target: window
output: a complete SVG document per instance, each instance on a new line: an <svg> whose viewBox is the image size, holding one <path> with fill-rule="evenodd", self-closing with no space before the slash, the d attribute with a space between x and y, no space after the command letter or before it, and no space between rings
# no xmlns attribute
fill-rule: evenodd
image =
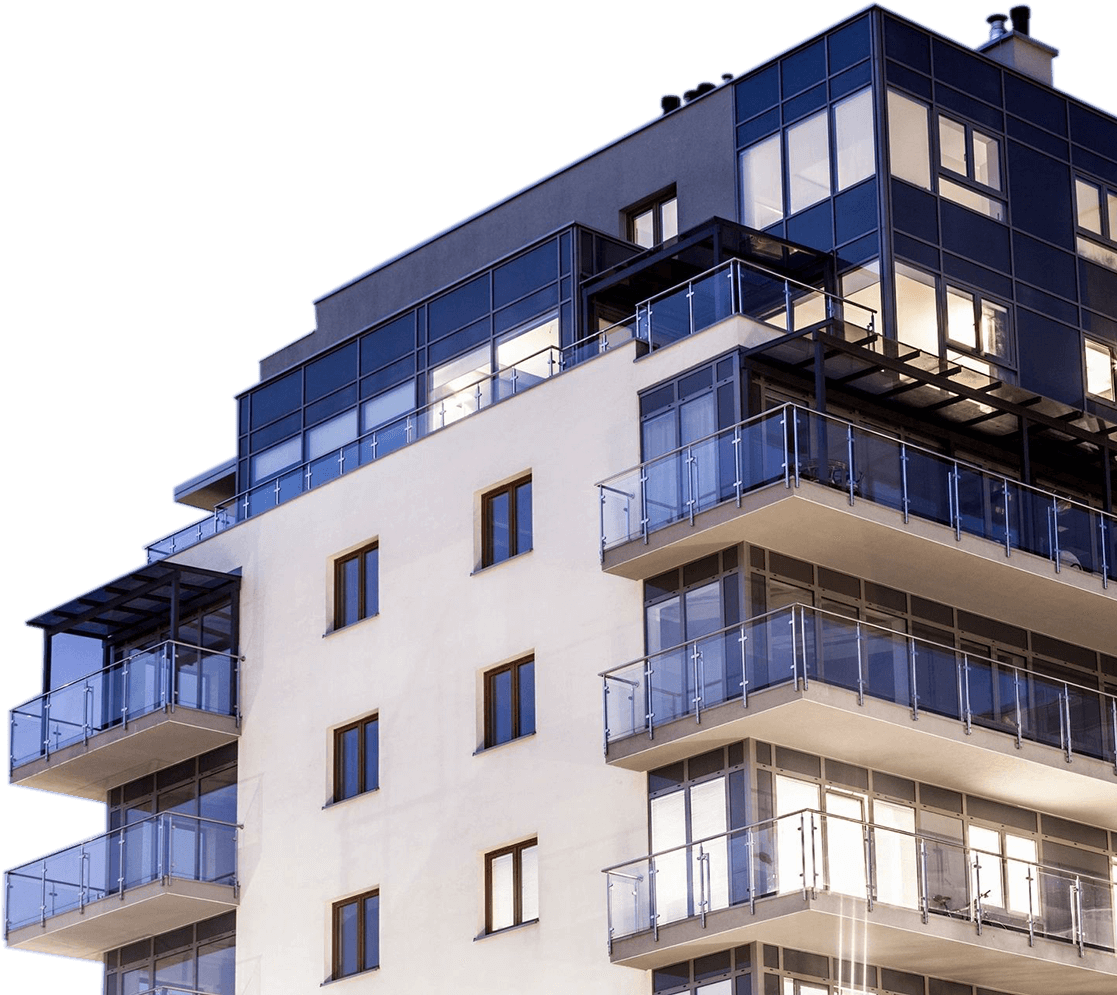
<svg viewBox="0 0 1117 995"><path fill-rule="evenodd" d="M492 747L535 732L534 659L528 658L493 670L485 674L485 747Z"/></svg>
<svg viewBox="0 0 1117 995"><path fill-rule="evenodd" d="M1085 258L1117 271L1117 192L1102 185L1076 177L1075 184L1077 234L1076 239L1078 253ZM1109 247L1099 242L1110 242Z"/></svg>
<svg viewBox="0 0 1117 995"><path fill-rule="evenodd" d="M875 152L871 90L865 89L791 125L781 134L772 135L740 152L742 194L741 214L744 225L763 229L873 175L875 171ZM787 189L785 205L783 165L786 155Z"/></svg>
<svg viewBox="0 0 1117 995"><path fill-rule="evenodd" d="M333 907L333 978L338 979L379 967L379 892L375 890L337 903Z"/></svg>
<svg viewBox="0 0 1117 995"><path fill-rule="evenodd" d="M947 285L946 290L947 341L954 349L948 350L948 357L996 378L1003 379L991 364L1000 365L1011 362L1009 312L1007 307L983 297L977 293ZM990 361L969 360L970 356Z"/></svg>
<svg viewBox="0 0 1117 995"><path fill-rule="evenodd" d="M335 630L379 613L378 590L378 543L373 543L355 552L339 559L335 562Z"/></svg>
<svg viewBox="0 0 1117 995"><path fill-rule="evenodd" d="M538 872L537 839L530 840L486 854L486 932L491 933L538 919Z"/></svg>
<svg viewBox="0 0 1117 995"><path fill-rule="evenodd" d="M627 211L627 239L645 248L654 246L675 237L678 233L677 200L676 193L672 190Z"/></svg>
<svg viewBox="0 0 1117 995"><path fill-rule="evenodd" d="M532 549L532 521L531 480L530 475L483 496L482 503L482 566L490 566Z"/></svg>
<svg viewBox="0 0 1117 995"><path fill-rule="evenodd" d="M378 776L379 756L378 715L373 715L339 729L334 733L334 800L339 801L366 792L376 790L379 786Z"/></svg>
<svg viewBox="0 0 1117 995"><path fill-rule="evenodd" d="M1085 345L1086 393L1117 403L1117 356L1113 347L1098 341L1086 338Z"/></svg>
<svg viewBox="0 0 1117 995"><path fill-rule="evenodd" d="M938 120L940 169L965 179L968 183L1000 192L1001 187L1000 141L966 124L939 114ZM999 221L1004 221L1004 202L947 177L941 176L939 180L939 191L942 196L963 206Z"/></svg>
<svg viewBox="0 0 1117 995"><path fill-rule="evenodd" d="M928 108L924 105L889 89L887 96L889 144L892 175L927 190L931 190L928 124Z"/></svg>

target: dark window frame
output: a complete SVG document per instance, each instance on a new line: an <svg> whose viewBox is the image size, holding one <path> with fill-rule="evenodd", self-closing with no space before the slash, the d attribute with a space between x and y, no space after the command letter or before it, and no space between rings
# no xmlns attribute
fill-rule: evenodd
<svg viewBox="0 0 1117 995"><path fill-rule="evenodd" d="M532 710L533 724L531 729L521 729L520 716L522 708L521 695L523 691L521 677L522 668L529 665L534 668L535 659L534 655L529 655L485 672L484 677L484 745L486 749L504 744L535 733L536 729L534 722L534 700ZM510 737L506 739L496 740L496 714L497 700L493 688L494 679L505 673L511 673L511 685L509 697L511 706ZM534 669L532 676L532 689L534 698Z"/></svg>
<svg viewBox="0 0 1117 995"><path fill-rule="evenodd" d="M367 544L352 552L339 557L334 561L334 629L338 630L379 614L379 540ZM356 618L346 618L346 589L345 572L347 565L355 561L357 565L357 607ZM370 553L376 553L376 575L373 579L373 599L372 610L368 610L369 582L367 564L367 558Z"/></svg>
<svg viewBox="0 0 1117 995"><path fill-rule="evenodd" d="M355 971L344 973L341 961L341 915L347 907L356 906L358 911L356 941L357 945L356 958L358 965L363 965L368 952L365 922L365 903L372 898L379 900L379 889L373 889L351 897L335 902L332 908L331 923L332 941L331 964L331 979L336 980L378 969L380 965L379 950L379 901L377 901L376 920L377 931L376 946L376 962L359 968Z"/></svg>
<svg viewBox="0 0 1117 995"><path fill-rule="evenodd" d="M948 350L973 357L1001 372L1009 375L1010 383L1017 367L1014 309L1012 302L945 276L941 278L941 312L940 357L952 363L959 360L946 358ZM950 336L949 306L951 291L968 295L972 298L976 347ZM1006 312L1006 354L1002 356L986 350L983 343L981 322L982 306L986 302Z"/></svg>
<svg viewBox="0 0 1117 995"><path fill-rule="evenodd" d="M526 840L488 852L485 856L485 934L497 933L519 926L538 921L538 916L524 920L522 902L523 894L522 857L525 850L538 846L537 836ZM492 869L494 860L509 854L513 854L512 871L512 886L513 920L512 924L494 929L492 924L493 904L493 890Z"/></svg>
<svg viewBox="0 0 1117 995"><path fill-rule="evenodd" d="M532 520L532 529L527 548L519 549L518 492L523 487L531 488L533 476L529 473L499 487L485 493L482 497L482 567L492 566L532 550L534 545L534 529ZM494 532L493 502L505 494L508 498L508 550L507 555L496 558L496 546Z"/></svg>
<svg viewBox="0 0 1117 995"><path fill-rule="evenodd" d="M630 242L646 249L661 245L664 241L678 236L678 197L676 187L672 185L624 210L624 237ZM637 220L650 213L652 223L652 242L647 245L637 240L636 224ZM670 203L674 203L675 215L675 231L671 234L664 236L664 208Z"/></svg>
<svg viewBox="0 0 1117 995"><path fill-rule="evenodd" d="M334 753L333 776L334 780L333 801L337 802L379 789L379 713L377 712L339 728L334 731ZM357 768L357 790L351 794L344 794L344 787L346 780L346 756L343 744L345 735L354 730L358 731ZM370 726L375 726L377 743L377 759L376 770L368 771L367 730Z"/></svg>

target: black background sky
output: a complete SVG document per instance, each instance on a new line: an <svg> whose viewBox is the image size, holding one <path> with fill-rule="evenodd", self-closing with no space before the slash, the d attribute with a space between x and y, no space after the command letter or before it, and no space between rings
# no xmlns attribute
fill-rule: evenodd
<svg viewBox="0 0 1117 995"><path fill-rule="evenodd" d="M20 620L140 563L142 543L188 521L192 513L170 505L171 485L229 455L233 450L232 394L256 379L256 359L313 327L312 299L366 268L658 114L658 98L729 70L736 74L824 25L824 17L795 17L762 29L760 14L717 6L691 9L695 20L637 24L625 10L587 22L572 10L553 10L551 23L498 41L489 24L442 21L432 37L432 10L399 27L340 18L258 22L73 23L65 39L28 45L35 69L11 97L9 167L15 159L18 181L9 184L9 303L11 459L8 498L12 586L5 708L38 690L38 634L22 628ZM1037 6L1032 34L1062 48L1056 78L1061 87L1113 107L1109 78L1114 26L1053 3ZM2 850L6 867L103 829L102 807L8 789L2 808L17 835ZM96 992L98 968L4 954L3 968L33 970L51 992ZM903 12L971 45L985 38L984 7L965 14L907 8ZM142 44L123 41L137 27Z"/></svg>

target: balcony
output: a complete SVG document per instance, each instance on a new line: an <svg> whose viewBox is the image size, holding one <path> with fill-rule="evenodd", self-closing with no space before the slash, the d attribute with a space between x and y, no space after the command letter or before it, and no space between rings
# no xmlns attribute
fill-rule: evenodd
<svg viewBox="0 0 1117 995"><path fill-rule="evenodd" d="M1006 601L1014 604L1036 627L1071 641L1107 647L1113 640L1111 580L1117 579L1117 517L1077 502L832 417L787 404L644 463L599 484L601 558L605 571L634 579L643 579L735 542L750 541L844 570L861 571L876 581L951 603L957 602L959 578L964 577L968 608L1002 618ZM887 543L888 557L878 554Z"/></svg>
<svg viewBox="0 0 1117 995"><path fill-rule="evenodd" d="M212 749L239 737L240 661L235 655L168 641L35 698L11 711L11 782L103 801L108 788Z"/></svg>
<svg viewBox="0 0 1117 995"><path fill-rule="evenodd" d="M951 769L953 787L984 795L995 785L997 797L1031 808L1041 796L1068 817L1108 826L1117 800L1117 698L882 627L796 604L610 670L602 674L606 759L614 765L644 772L702 751L746 738L756 738L917 779L938 783L943 769Z"/></svg>
<svg viewBox="0 0 1117 995"><path fill-rule="evenodd" d="M109 950L225 912L238 904L237 826L186 815L161 813L6 872L5 940L12 947L94 960Z"/></svg>
<svg viewBox="0 0 1117 995"><path fill-rule="evenodd" d="M964 844L806 809L606 869L609 950L613 962L646 970L756 940L839 955L855 930L868 961L1030 995L1101 995L1117 990L1112 882L969 847Z"/></svg>

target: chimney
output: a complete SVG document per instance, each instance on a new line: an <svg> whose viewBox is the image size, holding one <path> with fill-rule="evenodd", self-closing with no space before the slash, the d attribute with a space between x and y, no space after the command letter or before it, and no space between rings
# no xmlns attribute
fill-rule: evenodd
<svg viewBox="0 0 1117 995"><path fill-rule="evenodd" d="M985 22L990 34L975 48L1001 64L1054 87L1054 62L1060 55L1059 49L1032 36L1032 9L1030 3L1013 3L1008 12L996 11L985 16Z"/></svg>
<svg viewBox="0 0 1117 995"><path fill-rule="evenodd" d="M675 95L666 95L661 98L661 105L662 113L665 115L679 108L681 104L680 96Z"/></svg>

